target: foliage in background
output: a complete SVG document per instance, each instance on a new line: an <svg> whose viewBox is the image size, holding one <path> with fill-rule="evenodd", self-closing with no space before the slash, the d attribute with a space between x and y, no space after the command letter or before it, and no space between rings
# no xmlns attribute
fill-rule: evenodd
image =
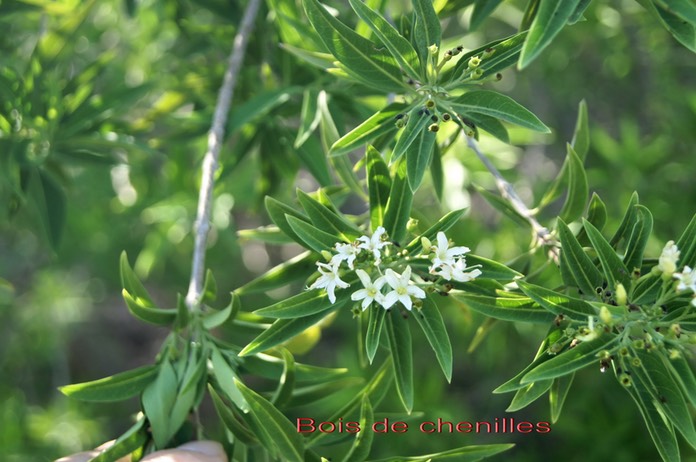
<svg viewBox="0 0 696 462"><path fill-rule="evenodd" d="M231 378L240 372L278 406L316 394L327 376L294 362L293 355L257 355L266 372L253 371L251 352L288 340L290 335L257 334L269 324L247 312L270 305L263 315L292 310L273 325L295 324L293 335L340 307L299 294L321 252L374 231L382 218L391 238L415 253L422 233L435 243L438 229L426 230L449 211L472 206L461 221L446 221L454 240L529 276L517 288L493 282L490 260L467 257L469 264L481 262L484 280L464 284L461 296L437 298L452 341L453 363L440 334L433 334L414 312L407 324L397 316L390 322L423 327L424 339L415 331L413 359L405 348L408 329L385 330L390 345L383 350L396 366L397 399L389 393L381 409L430 409L422 418L468 420L502 416L503 405L489 392L510 378L499 374L524 359L516 352L533 351L532 338L545 338L535 368L497 389L517 392L509 410L521 409L549 390L554 422L568 392L567 418L599 407L599 399L572 390L567 374L587 365L615 366L616 375L637 402L664 459L679 459L674 427L693 445L693 422L684 398L694 401L687 366L678 366L690 328L689 297L673 293L658 275L649 275L666 240L674 239L682 252L676 271L692 265L693 223L678 241L693 212L693 162L689 162L696 116L696 97L687 84L694 58L655 25L661 22L686 46L694 49L690 2L641 2L650 15L632 2L464 2L436 6L441 23L422 1L414 4L414 14L376 1L339 6L339 21L310 0L302 8L294 2L271 1L259 18L244 68L217 184L210 261L222 293L242 287L228 307L225 299L185 322L186 310L156 311L153 306L177 306L174 293L187 279L198 162L210 121L227 48L243 8L215 2L3 3L0 18L10 31L2 40L2 119L3 273L3 369L9 370L2 397L6 457L53 456L100 442L114 433L84 434L97 411L56 400L49 387L69 382L68 374L86 380L128 368L118 363L134 352L115 345L93 357L94 364L115 363L104 371L82 370L82 343L100 323L112 326L124 308L110 300L117 284L116 262L123 247L136 256L134 270L148 280L149 292L140 286L125 259L120 260L126 305L141 319L171 324L180 335L222 323L219 335L200 338L194 350L170 336L158 358L159 370L141 369L130 395L148 386L142 400L158 445L162 446L203 393L206 376L219 416L239 442L249 429L269 452L301 455L302 442L265 398ZM598 441L630 412L607 398L593 428L553 427L559 446L618 460L646 450L632 435L646 431L638 426L617 433L615 443L586 447L594 431ZM354 352L367 340L368 357L376 353L374 306L362 316L368 336L354 344L356 325L345 306L322 335L335 352L313 349L304 362L362 368ZM552 232L539 238L537 252L526 253L530 220L493 193L496 183L461 141L458 131L478 137L481 145ZM578 99L589 100L591 130L582 116L558 178L542 151L560 152L560 141L570 137ZM539 138L497 120L545 130L537 117L491 89L520 91L516 98L564 136ZM441 435L397 443L411 453L436 452L462 445ZM288 236L315 253L298 257L292 268L242 285L253 274L297 253ZM286 430L288 448L268 439L259 428L271 421ZM162 332L143 331L149 345L134 365L150 364ZM535 460L536 439L517 437L516 459ZM181 408L164 415L159 407L177 382ZM551 327L503 326L476 313L507 320L540 322ZM366 385L356 376L338 380L372 391L389 362ZM274 226L257 230L263 196L271 194L265 205ZM294 340L304 351L322 330L314 327ZM352 402L367 420L379 398ZM657 355L646 356L643 328L657 339ZM557 254L558 238L562 245L560 276L542 249ZM599 68L601 78L620 78L636 85L593 84ZM286 192L293 184L318 195L298 194L300 209ZM515 145L528 145L524 154L479 132L479 128ZM377 435L373 450L375 458L392 455ZM479 200L484 197L514 221L503 221ZM375 146L362 162L355 154L368 140ZM325 415L314 408L299 408L288 416ZM476 329L476 354L461 354ZM496 73L519 60L524 73ZM144 434L141 419L133 431L135 448ZM345 395L321 403L337 411ZM613 396L622 389L606 383L601 392ZM642 363L659 372L660 382L641 368ZM455 13L472 3L470 20ZM431 342L440 364L422 347ZM448 389L437 371L454 378ZM456 396L462 404L457 414L450 405ZM378 9L398 26L390 30ZM471 87L484 79L489 86L483 91ZM251 374L265 375L270 382L255 382ZM572 226L553 223L558 214ZM431 36L443 24L443 39ZM638 189L642 206L629 194ZM546 411L535 407L533 421ZM627 294L618 299L618 282ZM554 292L562 284L576 289Z"/></svg>

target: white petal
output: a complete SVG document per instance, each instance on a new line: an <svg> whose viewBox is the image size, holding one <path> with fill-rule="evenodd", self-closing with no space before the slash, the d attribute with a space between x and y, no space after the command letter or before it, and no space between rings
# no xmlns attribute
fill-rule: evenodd
<svg viewBox="0 0 696 462"><path fill-rule="evenodd" d="M446 236L444 232L440 231L437 235L437 248L439 252L445 252L449 246L447 237Z"/></svg>
<svg viewBox="0 0 696 462"><path fill-rule="evenodd" d="M402 295L399 297L399 301L403 304L406 309L410 311L412 308L412 301L409 295Z"/></svg>
<svg viewBox="0 0 696 462"><path fill-rule="evenodd" d="M364 311L369 307L373 300L372 298L368 297L367 297L363 299L362 304L362 310Z"/></svg>
<svg viewBox="0 0 696 462"><path fill-rule="evenodd" d="M384 299L382 305L385 309L389 308L397 302L399 298L399 295L395 292L397 291L391 291L384 296Z"/></svg>
<svg viewBox="0 0 696 462"><path fill-rule="evenodd" d="M367 289L360 289L351 294L351 300L355 301L363 299L368 298L368 293Z"/></svg>
<svg viewBox="0 0 696 462"><path fill-rule="evenodd" d="M355 271L358 276L360 279L364 287L369 287L372 283L369 276L365 271L361 269L358 269Z"/></svg>
<svg viewBox="0 0 696 462"><path fill-rule="evenodd" d="M407 292L408 294L416 297L421 299L426 297L425 293L421 288L414 285L412 285L407 288Z"/></svg>
<svg viewBox="0 0 696 462"><path fill-rule="evenodd" d="M385 273L384 277L387 283L394 289L395 289L400 286L399 280L400 276L400 275L392 270L393 269L388 268Z"/></svg>

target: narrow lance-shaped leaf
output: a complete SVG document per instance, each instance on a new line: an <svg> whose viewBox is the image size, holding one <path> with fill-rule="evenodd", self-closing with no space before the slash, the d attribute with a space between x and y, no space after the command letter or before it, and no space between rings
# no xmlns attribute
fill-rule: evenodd
<svg viewBox="0 0 696 462"><path fill-rule="evenodd" d="M337 236L345 242L349 242L357 238L361 233L356 226L344 217L336 213L331 209L310 196L298 188L297 193L298 200L312 222L317 228ZM330 199L326 199L330 204Z"/></svg>
<svg viewBox="0 0 696 462"><path fill-rule="evenodd" d="M392 103L383 109L375 113L355 128L332 144L329 154L331 156L343 155L352 151L358 148L382 135L396 130L395 120L398 115L403 113L407 109L407 105L403 103Z"/></svg>
<svg viewBox="0 0 696 462"><path fill-rule="evenodd" d="M452 371L452 349L449 337L442 317L436 304L428 297L423 300L423 306L414 316L424 333L433 350L447 380L451 383Z"/></svg>
<svg viewBox="0 0 696 462"><path fill-rule="evenodd" d="M374 438L375 432L369 431L369 427L374 421L374 415L372 406L368 395L363 395L362 399L359 423L360 431L355 434L354 441L347 453L342 460L345 462L363 462L369 455Z"/></svg>
<svg viewBox="0 0 696 462"><path fill-rule="evenodd" d="M522 69L529 65L551 42L554 38L566 24L573 14L577 7L580 0L568 0L564 1L550 0L541 0L535 17L521 53L518 65L519 69Z"/></svg>
<svg viewBox="0 0 696 462"><path fill-rule="evenodd" d="M410 190L406 173L406 164L403 160L397 164L395 174L393 179L385 212L384 221L384 226L390 238L395 242L399 242L405 237L407 229L406 229L410 216L413 198L413 192Z"/></svg>
<svg viewBox="0 0 696 462"><path fill-rule="evenodd" d="M571 231L563 221L559 219L557 224L559 235L562 245L561 260L565 262L576 283L578 288L586 295L591 295L596 294L596 288L601 286L603 281L603 277L592 261L586 254Z"/></svg>
<svg viewBox="0 0 696 462"><path fill-rule="evenodd" d="M144 305L139 301L142 299L134 299L130 293L123 288L122 295L129 311L133 316L140 320L154 325L165 326L171 325L177 319L178 309L166 309L156 308Z"/></svg>
<svg viewBox="0 0 696 462"><path fill-rule="evenodd" d="M422 238L424 237L433 242L436 238L438 233L448 231L462 216L466 209L460 209L449 212L423 233L411 241L406 248L410 254L419 253L422 249Z"/></svg>
<svg viewBox="0 0 696 462"><path fill-rule="evenodd" d="M617 286L617 283L621 283L624 287L630 287L630 274L623 262L601 233L591 224L587 220L583 220L583 224L594 249L597 253L605 278L609 285L615 290Z"/></svg>
<svg viewBox="0 0 696 462"><path fill-rule="evenodd" d="M419 72L415 69L419 67L419 61L417 53L409 41L404 38L387 20L360 0L349 0L352 8L363 21L365 21L370 28L388 50L401 67L412 79L420 79Z"/></svg>
<svg viewBox="0 0 696 462"><path fill-rule="evenodd" d="M127 255L125 251L123 251L120 256L119 265L120 263L120 274L122 286L130 294L142 304L149 307L153 307L155 306L149 294L142 284L129 264Z"/></svg>
<svg viewBox="0 0 696 462"><path fill-rule="evenodd" d="M316 255L308 251L300 254L272 268L265 273L236 289L234 293L241 295L253 293L263 292L283 286L295 281L305 279L314 272L316 271Z"/></svg>
<svg viewBox="0 0 696 462"><path fill-rule="evenodd" d="M176 373L171 363L166 359L160 366L157 378L146 387L142 395L142 403L144 412L147 416L150 424L150 429L157 448L165 448L172 435L169 428L169 422L170 412L173 407L176 400L178 384Z"/></svg>
<svg viewBox="0 0 696 462"><path fill-rule="evenodd" d="M435 133L428 130L422 130L419 135L409 147L406 151L407 171L408 181L410 189L415 192L418 189L429 166L432 158L436 135Z"/></svg>
<svg viewBox="0 0 696 462"><path fill-rule="evenodd" d="M269 196L265 196L264 203L267 211L271 219L284 233L295 241L307 248L310 246L302 240L296 233L290 225L286 217L289 215L306 222L309 223L309 218L299 212L294 208L275 199Z"/></svg>
<svg viewBox="0 0 696 462"><path fill-rule="evenodd" d="M563 315L579 321L586 321L588 316L592 316L597 314L593 306L583 300L571 297L553 290L522 281L516 281L521 290L532 299L551 312L556 315Z"/></svg>
<svg viewBox="0 0 696 462"><path fill-rule="evenodd" d="M551 411L551 419L552 423L556 423L561 413L565 401L573 381L575 374L573 373L554 379L549 394L549 400Z"/></svg>
<svg viewBox="0 0 696 462"><path fill-rule="evenodd" d="M674 38L690 50L696 53L696 23L688 21L663 6L658 2L644 2L650 6L647 8L655 10L657 16L667 30L671 33ZM673 0L674 4L688 2L680 2ZM681 11L689 14L693 14L692 10L691 12ZM692 3L691 8L694 8Z"/></svg>
<svg viewBox="0 0 696 462"><path fill-rule="evenodd" d="M502 0L479 0L475 3L473 11L471 15L470 24L470 30L473 31L477 29L483 22L486 18L492 14L494 10L498 7Z"/></svg>
<svg viewBox="0 0 696 462"><path fill-rule="evenodd" d="M367 331L365 339L365 346L368 359L371 365L373 361L379 346L379 341L384 323L385 315L388 312L380 307L369 307L368 321L367 326Z"/></svg>
<svg viewBox="0 0 696 462"><path fill-rule="evenodd" d="M475 90L466 93L448 103L453 108L458 112L464 113L469 112L484 114L537 131L545 133L549 133L550 129L545 125L531 112L512 99L506 96L496 92L487 90Z"/></svg>
<svg viewBox="0 0 696 462"><path fill-rule="evenodd" d="M514 412L524 408L535 401L548 391L552 387L553 380L540 380L523 386L522 388L518 389L510 404L506 410L506 412Z"/></svg>
<svg viewBox="0 0 696 462"><path fill-rule="evenodd" d="M391 309L386 318L386 328L392 357L394 365L397 393L405 409L408 413L412 412L414 395L413 384L413 363L411 335L407 319L404 319L400 314L398 309Z"/></svg>
<svg viewBox="0 0 696 462"><path fill-rule="evenodd" d="M322 251L330 249L334 247L336 243L342 241L339 237L321 230L316 227L290 215L286 215L286 220L292 229L306 245L307 248L316 252L321 253Z"/></svg>
<svg viewBox="0 0 696 462"><path fill-rule="evenodd" d="M696 214L695 214L680 237L677 241L677 245L680 250L680 263L684 265L688 265L692 267L696 266Z"/></svg>
<svg viewBox="0 0 696 462"><path fill-rule="evenodd" d="M570 373L599 361L597 355L600 351L607 350L611 352L616 346L618 337L611 334L601 333L598 337L588 341L584 341L576 346L565 351L559 354L528 372L521 380L522 384L534 382L540 380L556 378Z"/></svg>
<svg viewBox="0 0 696 462"><path fill-rule="evenodd" d="M426 70L430 51L428 48L434 45L438 48L440 45L442 32L440 22L434 9L432 0L412 0L414 13L413 38L415 40L416 50L420 58L421 68L422 72Z"/></svg>
<svg viewBox="0 0 696 462"><path fill-rule="evenodd" d="M441 452L409 457L403 456L396 458L373 460L369 462L393 462L397 460L400 462L423 462L445 460L455 460L458 462L477 462L484 458L492 456L513 448L515 444L491 444L487 445L477 445L467 446Z"/></svg>
<svg viewBox="0 0 696 462"><path fill-rule="evenodd" d="M406 87L401 78L401 72L395 60L390 56L381 51L381 47L373 42L362 37L330 14L317 0L303 0L304 7L310 22L329 51L348 69L362 78L364 83L381 90L402 92Z"/></svg>
<svg viewBox="0 0 696 462"><path fill-rule="evenodd" d="M278 452L283 458L289 462L304 462L304 442L302 437L295 429L289 420L278 410L273 405L260 395L244 385L241 381L235 379L235 384L242 394L250 406L250 415L252 419L256 421L257 425L267 430L269 434L273 435L273 443Z"/></svg>
<svg viewBox="0 0 696 462"><path fill-rule="evenodd" d="M577 155L572 147L568 143L567 148L568 164L568 194L559 215L564 221L571 222L580 217L584 211L588 196L589 189L585 170L582 161Z"/></svg>
<svg viewBox="0 0 696 462"><path fill-rule="evenodd" d="M657 408L657 404L653 399L643 384L639 383L626 387L626 390L636 403L645 422L651 437L658 451L664 462L680 462L681 460L678 442L672 425L666 418L661 410Z"/></svg>
<svg viewBox="0 0 696 462"><path fill-rule="evenodd" d="M637 192L634 192L631 197L625 213L619 226L619 227L610 241L610 243L614 248L618 248L618 244L624 239L628 239L636 221L636 210L634 206L639 203L639 198Z"/></svg>
<svg viewBox="0 0 696 462"><path fill-rule="evenodd" d="M138 368L93 381L74 384L63 386L59 388L62 393L69 397L85 401L120 401L136 395L142 391L154 378L157 375L158 367L151 365Z"/></svg>
<svg viewBox="0 0 696 462"><path fill-rule="evenodd" d="M293 147L298 148L304 144L318 126L320 122L321 116L317 107L317 100L318 94L316 90L310 88L304 91L300 119L300 126Z"/></svg>
<svg viewBox="0 0 696 462"><path fill-rule="evenodd" d="M408 116L408 120L398 140L393 150L391 159L392 163L400 159L403 154L406 153L411 144L422 134L428 124L431 123L431 114L429 110L423 107L415 106L410 112Z"/></svg>
<svg viewBox="0 0 696 462"><path fill-rule="evenodd" d="M370 218L370 226L373 233L378 227L383 225L383 220L389 198L391 187L391 179L389 170L380 153L372 146L368 146L366 155L367 180L369 196Z"/></svg>
<svg viewBox="0 0 696 462"><path fill-rule="evenodd" d="M529 298L525 297L493 297L463 293L454 293L453 291L452 295L455 299L462 302L471 309L484 315L499 319L510 321L545 323L553 321L554 315L541 307Z"/></svg>
<svg viewBox="0 0 696 462"><path fill-rule="evenodd" d="M239 353L239 356L247 356L257 352L264 351L286 341L315 324L345 304L348 299L347 292L343 292L343 294L337 297L337 301L327 309L323 311L299 318L283 319L276 320L272 325L253 340Z"/></svg>

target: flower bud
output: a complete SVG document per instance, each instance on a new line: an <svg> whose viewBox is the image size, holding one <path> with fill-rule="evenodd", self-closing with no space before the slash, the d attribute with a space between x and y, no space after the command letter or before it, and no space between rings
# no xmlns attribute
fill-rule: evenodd
<svg viewBox="0 0 696 462"><path fill-rule="evenodd" d="M439 125L436 123L432 123L428 128L429 131L435 133L439 131Z"/></svg>
<svg viewBox="0 0 696 462"><path fill-rule="evenodd" d="M603 305L600 309L600 311L599 316L603 323L610 327L613 326L614 321L612 316L609 310L606 306Z"/></svg>
<svg viewBox="0 0 696 462"><path fill-rule="evenodd" d="M472 72L472 76L474 79L478 79L482 77L483 73L484 72L480 69L476 69Z"/></svg>
<svg viewBox="0 0 696 462"><path fill-rule="evenodd" d="M424 253L429 253L431 248L432 248L432 243L427 237L423 236L421 238L421 243L423 250Z"/></svg>
<svg viewBox="0 0 696 462"><path fill-rule="evenodd" d="M328 251L326 250L322 250L321 253L322 257L327 261L329 261L331 260L333 255Z"/></svg>
<svg viewBox="0 0 696 462"><path fill-rule="evenodd" d="M415 233L417 230L419 224L419 220L418 219L410 218L407 223L406 229L410 232Z"/></svg>
<svg viewBox="0 0 696 462"><path fill-rule="evenodd" d="M446 122L451 120L451 117L449 113L443 113L442 116L442 120Z"/></svg>
<svg viewBox="0 0 696 462"><path fill-rule="evenodd" d="M618 306L625 306L627 302L627 293L623 284L619 283L618 283L616 287L615 294L615 300Z"/></svg>
<svg viewBox="0 0 696 462"><path fill-rule="evenodd" d="M468 62L468 68L472 70L478 68L478 67L481 63L481 59L479 57L473 56Z"/></svg>
<svg viewBox="0 0 696 462"><path fill-rule="evenodd" d="M428 47L428 49L429 53L434 56L438 54L439 48L436 44L434 44Z"/></svg>
<svg viewBox="0 0 696 462"><path fill-rule="evenodd" d="M619 380L620 382L623 386L628 388L632 385L632 381L631 377L628 374L624 373L619 376Z"/></svg>
<svg viewBox="0 0 696 462"><path fill-rule="evenodd" d="M495 49L493 48L488 48L486 49L485 49L482 55L482 58L485 59L490 57L495 53Z"/></svg>

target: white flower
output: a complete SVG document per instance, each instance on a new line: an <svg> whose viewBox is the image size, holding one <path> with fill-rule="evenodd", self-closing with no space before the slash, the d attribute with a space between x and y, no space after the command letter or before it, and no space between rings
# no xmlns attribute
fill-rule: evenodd
<svg viewBox="0 0 696 462"><path fill-rule="evenodd" d="M481 270L477 269L474 269L468 272L464 272L467 268L465 258L462 257L456 260L453 265L446 264L439 267L439 272L435 272L434 269L430 272L442 277L447 280L454 280L460 282L469 282L482 274Z"/></svg>
<svg viewBox="0 0 696 462"><path fill-rule="evenodd" d="M369 275L363 269L357 269L356 272L362 283L364 288L358 290L351 295L351 299L355 301L362 300L361 306L363 311L374 301L381 305L384 305L384 295L380 292L386 281L384 277L380 277L373 282L370 279Z"/></svg>
<svg viewBox="0 0 696 462"><path fill-rule="evenodd" d="M351 244L341 243L336 243L335 248L338 253L332 257L330 263L335 266L339 266L342 261L346 261L350 269L354 269L353 265L357 255L359 251L355 246Z"/></svg>
<svg viewBox="0 0 696 462"><path fill-rule="evenodd" d="M423 299L426 295L422 289L412 284L410 280L411 272L411 267L407 266L403 273L400 275L392 270L387 268L384 277L386 281L393 290L385 295L383 304L384 308L389 308L398 301L402 303L407 310L411 310L412 306L411 296Z"/></svg>
<svg viewBox="0 0 696 462"><path fill-rule="evenodd" d="M454 258L468 253L470 249L466 247L460 246L449 248L449 243L446 235L442 232L438 232L437 237L437 245L433 245L432 249L435 253L433 260L432 259L433 264L431 268L431 271L436 268L446 265L454 265L455 261Z"/></svg>
<svg viewBox="0 0 696 462"><path fill-rule="evenodd" d="M367 250L373 253L375 260L375 264L379 264L381 260L381 255L380 250L384 247L390 243L382 240L382 236L386 233L385 227L379 226L374 232L371 237L366 236L362 236L357 239L361 242L358 246L358 248Z"/></svg>
<svg viewBox="0 0 696 462"><path fill-rule="evenodd" d="M691 291L696 293L696 271L693 271L689 266L685 266L681 273L674 273L672 276L680 281L677 287L677 291L685 291L690 289Z"/></svg>
<svg viewBox="0 0 696 462"><path fill-rule="evenodd" d="M341 288L346 288L351 285L341 280L338 274L338 265L333 265L317 262L318 270L322 275L308 288L313 289L325 288L329 299L332 304L336 301L335 291L336 287Z"/></svg>
<svg viewBox="0 0 696 462"><path fill-rule="evenodd" d="M659 270L668 275L672 275L676 270L678 257L679 259L680 252L674 242L670 240L666 244L659 258L658 267Z"/></svg>

